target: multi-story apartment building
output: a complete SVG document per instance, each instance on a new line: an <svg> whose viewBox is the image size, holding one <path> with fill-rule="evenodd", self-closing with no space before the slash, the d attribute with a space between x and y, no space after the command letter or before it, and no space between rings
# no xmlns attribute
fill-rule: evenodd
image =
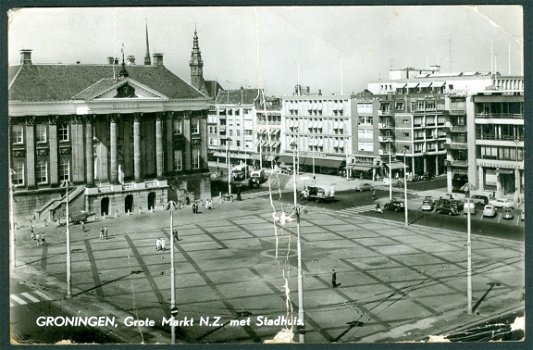
<svg viewBox="0 0 533 350"><path fill-rule="evenodd" d="M462 96L449 96L447 102L450 106L447 124L449 129L447 144L448 149L447 160L448 190L458 190L467 182L479 190L492 192L497 196L513 194L515 198L519 199L524 187L524 137L523 78L514 76L510 77L498 76L494 77L493 84L484 91L472 95Z"/></svg>
<svg viewBox="0 0 533 350"><path fill-rule="evenodd" d="M226 162L226 143L228 142L229 155L231 163L244 162L250 164L257 159L256 122L256 109L255 105L260 96L261 91L258 89L246 89L243 88L235 90L223 90L219 92L215 100L214 108L209 111L209 150L211 158L224 163Z"/></svg>
<svg viewBox="0 0 533 350"><path fill-rule="evenodd" d="M73 206L72 212L82 209L102 215L162 207L171 199L176 199L178 190L184 190L195 196L211 196L207 162L207 112L212 100L165 68L162 54L154 54L153 65L125 65L123 57L121 66L113 59L107 64L36 64L32 62L31 50L22 50L20 65L9 67L10 164L14 191L14 212L19 218L56 219L62 209L61 195L66 191L59 184L68 179L72 188L68 200Z"/></svg>
<svg viewBox="0 0 533 350"><path fill-rule="evenodd" d="M282 102L281 98L263 96L263 91L261 91L261 98L257 99L255 104L256 114L256 141L257 139L256 149L257 153L255 159L257 160L255 165L261 168L266 167L274 168L274 163L280 152L281 144L281 118Z"/></svg>
<svg viewBox="0 0 533 350"><path fill-rule="evenodd" d="M297 164L301 171L312 171L326 173L337 173L351 163L350 156L354 151L353 137L354 119L352 101L349 95L332 95L326 96L319 94L284 96L281 118L282 131L281 140L281 154L278 159L279 163L293 164L293 150L297 152L298 159Z"/></svg>

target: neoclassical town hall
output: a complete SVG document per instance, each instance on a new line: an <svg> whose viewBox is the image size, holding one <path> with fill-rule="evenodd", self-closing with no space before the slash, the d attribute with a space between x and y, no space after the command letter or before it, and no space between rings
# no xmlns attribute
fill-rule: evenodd
<svg viewBox="0 0 533 350"><path fill-rule="evenodd" d="M203 80L203 64L195 31L190 65L192 85L185 82L166 68L163 63L163 55L157 53L150 57L148 43L144 65L136 65L134 57L122 55L122 60L110 57L106 64L35 64L32 60L32 50L21 50L20 65L9 67L9 85L10 167L16 220L56 220L64 215L65 192L68 185L71 216L83 210L101 215L109 215L163 208L168 201L210 197L210 186L207 161L207 113L212 102L207 82Z"/></svg>

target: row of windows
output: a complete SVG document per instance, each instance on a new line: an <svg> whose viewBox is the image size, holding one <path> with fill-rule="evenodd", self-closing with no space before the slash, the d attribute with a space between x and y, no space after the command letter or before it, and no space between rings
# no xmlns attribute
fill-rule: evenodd
<svg viewBox="0 0 533 350"><path fill-rule="evenodd" d="M516 147L497 147L481 146L477 146L477 157L483 159L509 160L510 161L524 161L524 149Z"/></svg>
<svg viewBox="0 0 533 350"><path fill-rule="evenodd" d="M36 182L39 184L48 184L48 171L49 165L48 161L41 160L37 162L35 166L35 170ZM14 162L13 167L14 171L12 177L13 185L18 186L24 185L24 168L25 170L24 162ZM66 160L59 163L59 181L70 180L70 161Z"/></svg>
<svg viewBox="0 0 533 350"><path fill-rule="evenodd" d="M37 143L44 143L48 142L48 124L35 124L35 139ZM24 125L12 125L12 142L15 144L24 144ZM64 142L69 141L69 124L60 124L57 128L57 136L59 141Z"/></svg>

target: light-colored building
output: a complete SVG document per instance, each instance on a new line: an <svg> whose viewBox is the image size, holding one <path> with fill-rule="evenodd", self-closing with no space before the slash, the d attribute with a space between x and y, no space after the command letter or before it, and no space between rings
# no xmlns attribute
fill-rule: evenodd
<svg viewBox="0 0 533 350"><path fill-rule="evenodd" d="M479 191L493 192L496 197L507 195L513 195L516 201L520 198L524 188L524 117L523 78L514 76L505 77L499 75L494 77L493 84L483 92L465 96L448 96L450 108L447 124L449 129L447 144L448 150L447 159L448 191L458 190L468 182Z"/></svg>
<svg viewBox="0 0 533 350"><path fill-rule="evenodd" d="M262 168L264 167L273 168L276 160L280 152L281 146L281 139L282 129L281 116L282 102L281 98L263 96L263 91L261 91L261 97L256 100L255 109L256 107L256 148L257 152L256 157L256 166Z"/></svg>

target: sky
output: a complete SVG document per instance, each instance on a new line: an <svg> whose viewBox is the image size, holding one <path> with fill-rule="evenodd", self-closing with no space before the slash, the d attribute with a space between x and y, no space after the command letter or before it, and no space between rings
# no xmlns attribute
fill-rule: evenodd
<svg viewBox="0 0 533 350"><path fill-rule="evenodd" d="M312 92L321 89L324 94L358 92L366 88L367 83L388 79L389 69L407 67L425 68L427 64L440 64L443 72L475 71L488 72L491 66L491 42L496 59L497 68L501 73L522 74L523 13L521 6L400 6L294 7L174 7L40 8L11 10L9 14L8 53L10 66L20 62L20 49L33 49L32 57L33 63L59 63L106 64L108 55L119 57L122 44L126 55L134 55L138 64L143 64L145 53L145 24L149 27L150 53L163 52L165 66L186 81L190 81L189 65L193 34L196 26L204 65L204 79L217 80L226 89L236 89L242 87L265 88L268 95L291 95L297 83L310 87ZM509 46L511 63L509 67Z"/></svg>

